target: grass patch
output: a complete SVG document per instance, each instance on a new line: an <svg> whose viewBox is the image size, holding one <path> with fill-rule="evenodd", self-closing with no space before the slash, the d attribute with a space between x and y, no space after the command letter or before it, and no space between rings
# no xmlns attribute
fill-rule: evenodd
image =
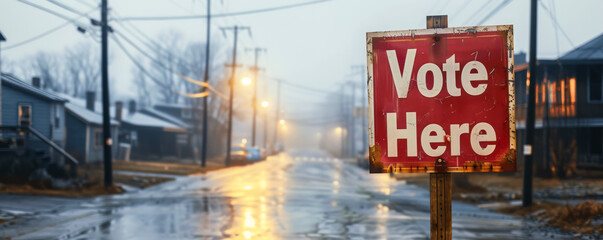
<svg viewBox="0 0 603 240"><path fill-rule="evenodd" d="M38 195L56 196L65 197L89 197L102 195L115 194L119 194L124 192L123 188L116 186L105 187L100 185L87 186L79 188L61 189L40 188L34 187L28 184L3 184L0 188L1 193L19 194Z"/></svg>
<svg viewBox="0 0 603 240"><path fill-rule="evenodd" d="M176 163L148 162L142 161L113 161L113 169L117 170L138 172L157 173L161 174L182 175L187 175L200 174L219 169L225 167L220 164L210 163L206 164L206 167L202 167L198 164Z"/></svg>
<svg viewBox="0 0 603 240"><path fill-rule="evenodd" d="M573 232L582 234L595 235L599 238L603 232L603 204L592 200L586 200L573 205L565 205L556 203L544 202L538 202L529 207L525 208L521 206L504 207L496 210L499 212L524 217L532 217L544 221L549 225L560 229L567 232Z"/></svg>

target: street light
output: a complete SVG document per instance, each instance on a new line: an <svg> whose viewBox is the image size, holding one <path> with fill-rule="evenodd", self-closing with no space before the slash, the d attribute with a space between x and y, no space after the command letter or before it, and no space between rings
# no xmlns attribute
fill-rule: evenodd
<svg viewBox="0 0 603 240"><path fill-rule="evenodd" d="M262 101L261 105L263 108L267 108L269 105L270 104L266 101Z"/></svg>
<svg viewBox="0 0 603 240"><path fill-rule="evenodd" d="M248 77L243 77L241 81L244 86L247 86L252 84L252 79Z"/></svg>
<svg viewBox="0 0 603 240"><path fill-rule="evenodd" d="M280 125L285 125L286 123L287 122L283 119L282 118L279 122Z"/></svg>

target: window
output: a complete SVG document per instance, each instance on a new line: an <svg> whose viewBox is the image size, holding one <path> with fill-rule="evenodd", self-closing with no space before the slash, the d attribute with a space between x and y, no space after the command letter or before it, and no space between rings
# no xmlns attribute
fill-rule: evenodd
<svg viewBox="0 0 603 240"><path fill-rule="evenodd" d="M103 145L103 137L102 130L100 129L95 129L93 135L93 143L94 149L101 149Z"/></svg>
<svg viewBox="0 0 603 240"><path fill-rule="evenodd" d="M588 76L588 85L589 101L598 102L599 102L603 101L603 77L601 73L601 67L597 66L595 67L589 67Z"/></svg>
<svg viewBox="0 0 603 240"><path fill-rule="evenodd" d="M31 118L32 111L31 104L19 104L18 107L18 122L19 126L31 126L32 122L31 124L32 116Z"/></svg>

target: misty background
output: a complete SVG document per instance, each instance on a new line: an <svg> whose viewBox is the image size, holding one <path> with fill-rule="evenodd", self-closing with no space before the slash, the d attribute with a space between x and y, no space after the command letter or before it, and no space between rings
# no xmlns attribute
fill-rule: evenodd
<svg viewBox="0 0 603 240"><path fill-rule="evenodd" d="M322 143L335 141L343 114L351 112L343 109L342 101L352 102L355 107L362 107L365 76L362 70L366 64L365 32L425 28L425 15L448 15L449 27L513 24L514 28L515 52L528 52L529 34L529 2L516 0L479 1L474 0L404 1L393 0L371 1L334 0L330 1L270 0L247 1L243 0L212 0L211 41L211 84L221 92L227 93L226 81L230 78L230 69L224 66L232 61L233 31L222 32L220 28L236 25L251 27L251 33L243 31L239 33L237 62L244 65L237 69L236 79L252 75L250 68L254 63L254 52L246 50L258 47L267 49L259 56L258 101L269 101L267 117L269 126L277 126L277 119L285 119L288 124L280 129L278 138L288 147L317 147ZM135 99L142 106L162 103L184 104L191 101L172 90L184 93L194 92L197 88L174 75L179 74L202 80L205 61L206 18L171 20L136 20L127 18L205 15L207 2L197 0L109 1L109 23L115 31L109 35L110 77L111 101ZM0 29L8 40L2 45L2 72L10 72L27 81L33 76L56 80L43 87L82 98L85 90L100 90L100 29L90 24L89 18L100 19L99 3L93 0L65 1L29 1L57 14L52 14L27 4L23 1L3 1L0 7ZM601 9L603 5L602 1L563 1L539 0L538 59L554 59L603 32ZM251 87L236 85L234 143L251 136ZM280 99L280 117L276 113L277 91L277 80L282 80ZM218 15L253 10L268 10L250 14L222 17ZM212 96L214 110L225 107L218 97ZM258 115L258 133L263 131L263 114ZM272 8L306 3L296 7L271 11ZM269 140L274 137L274 128L268 127ZM357 141L354 146L361 148L363 143ZM81 17L74 12L84 13ZM258 142L263 142L260 134Z"/></svg>

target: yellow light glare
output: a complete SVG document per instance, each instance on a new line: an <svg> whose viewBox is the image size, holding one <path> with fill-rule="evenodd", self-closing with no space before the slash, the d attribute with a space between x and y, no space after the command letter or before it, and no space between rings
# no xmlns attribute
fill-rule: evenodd
<svg viewBox="0 0 603 240"><path fill-rule="evenodd" d="M285 125L286 123L287 122L283 119L282 118L279 122L280 125Z"/></svg>
<svg viewBox="0 0 603 240"><path fill-rule="evenodd" d="M263 108L267 108L269 104L267 101L262 101L261 105Z"/></svg>
<svg viewBox="0 0 603 240"><path fill-rule="evenodd" d="M252 82L251 78L247 77L243 78L242 77L242 81L241 79L243 85L247 86L251 84Z"/></svg>

